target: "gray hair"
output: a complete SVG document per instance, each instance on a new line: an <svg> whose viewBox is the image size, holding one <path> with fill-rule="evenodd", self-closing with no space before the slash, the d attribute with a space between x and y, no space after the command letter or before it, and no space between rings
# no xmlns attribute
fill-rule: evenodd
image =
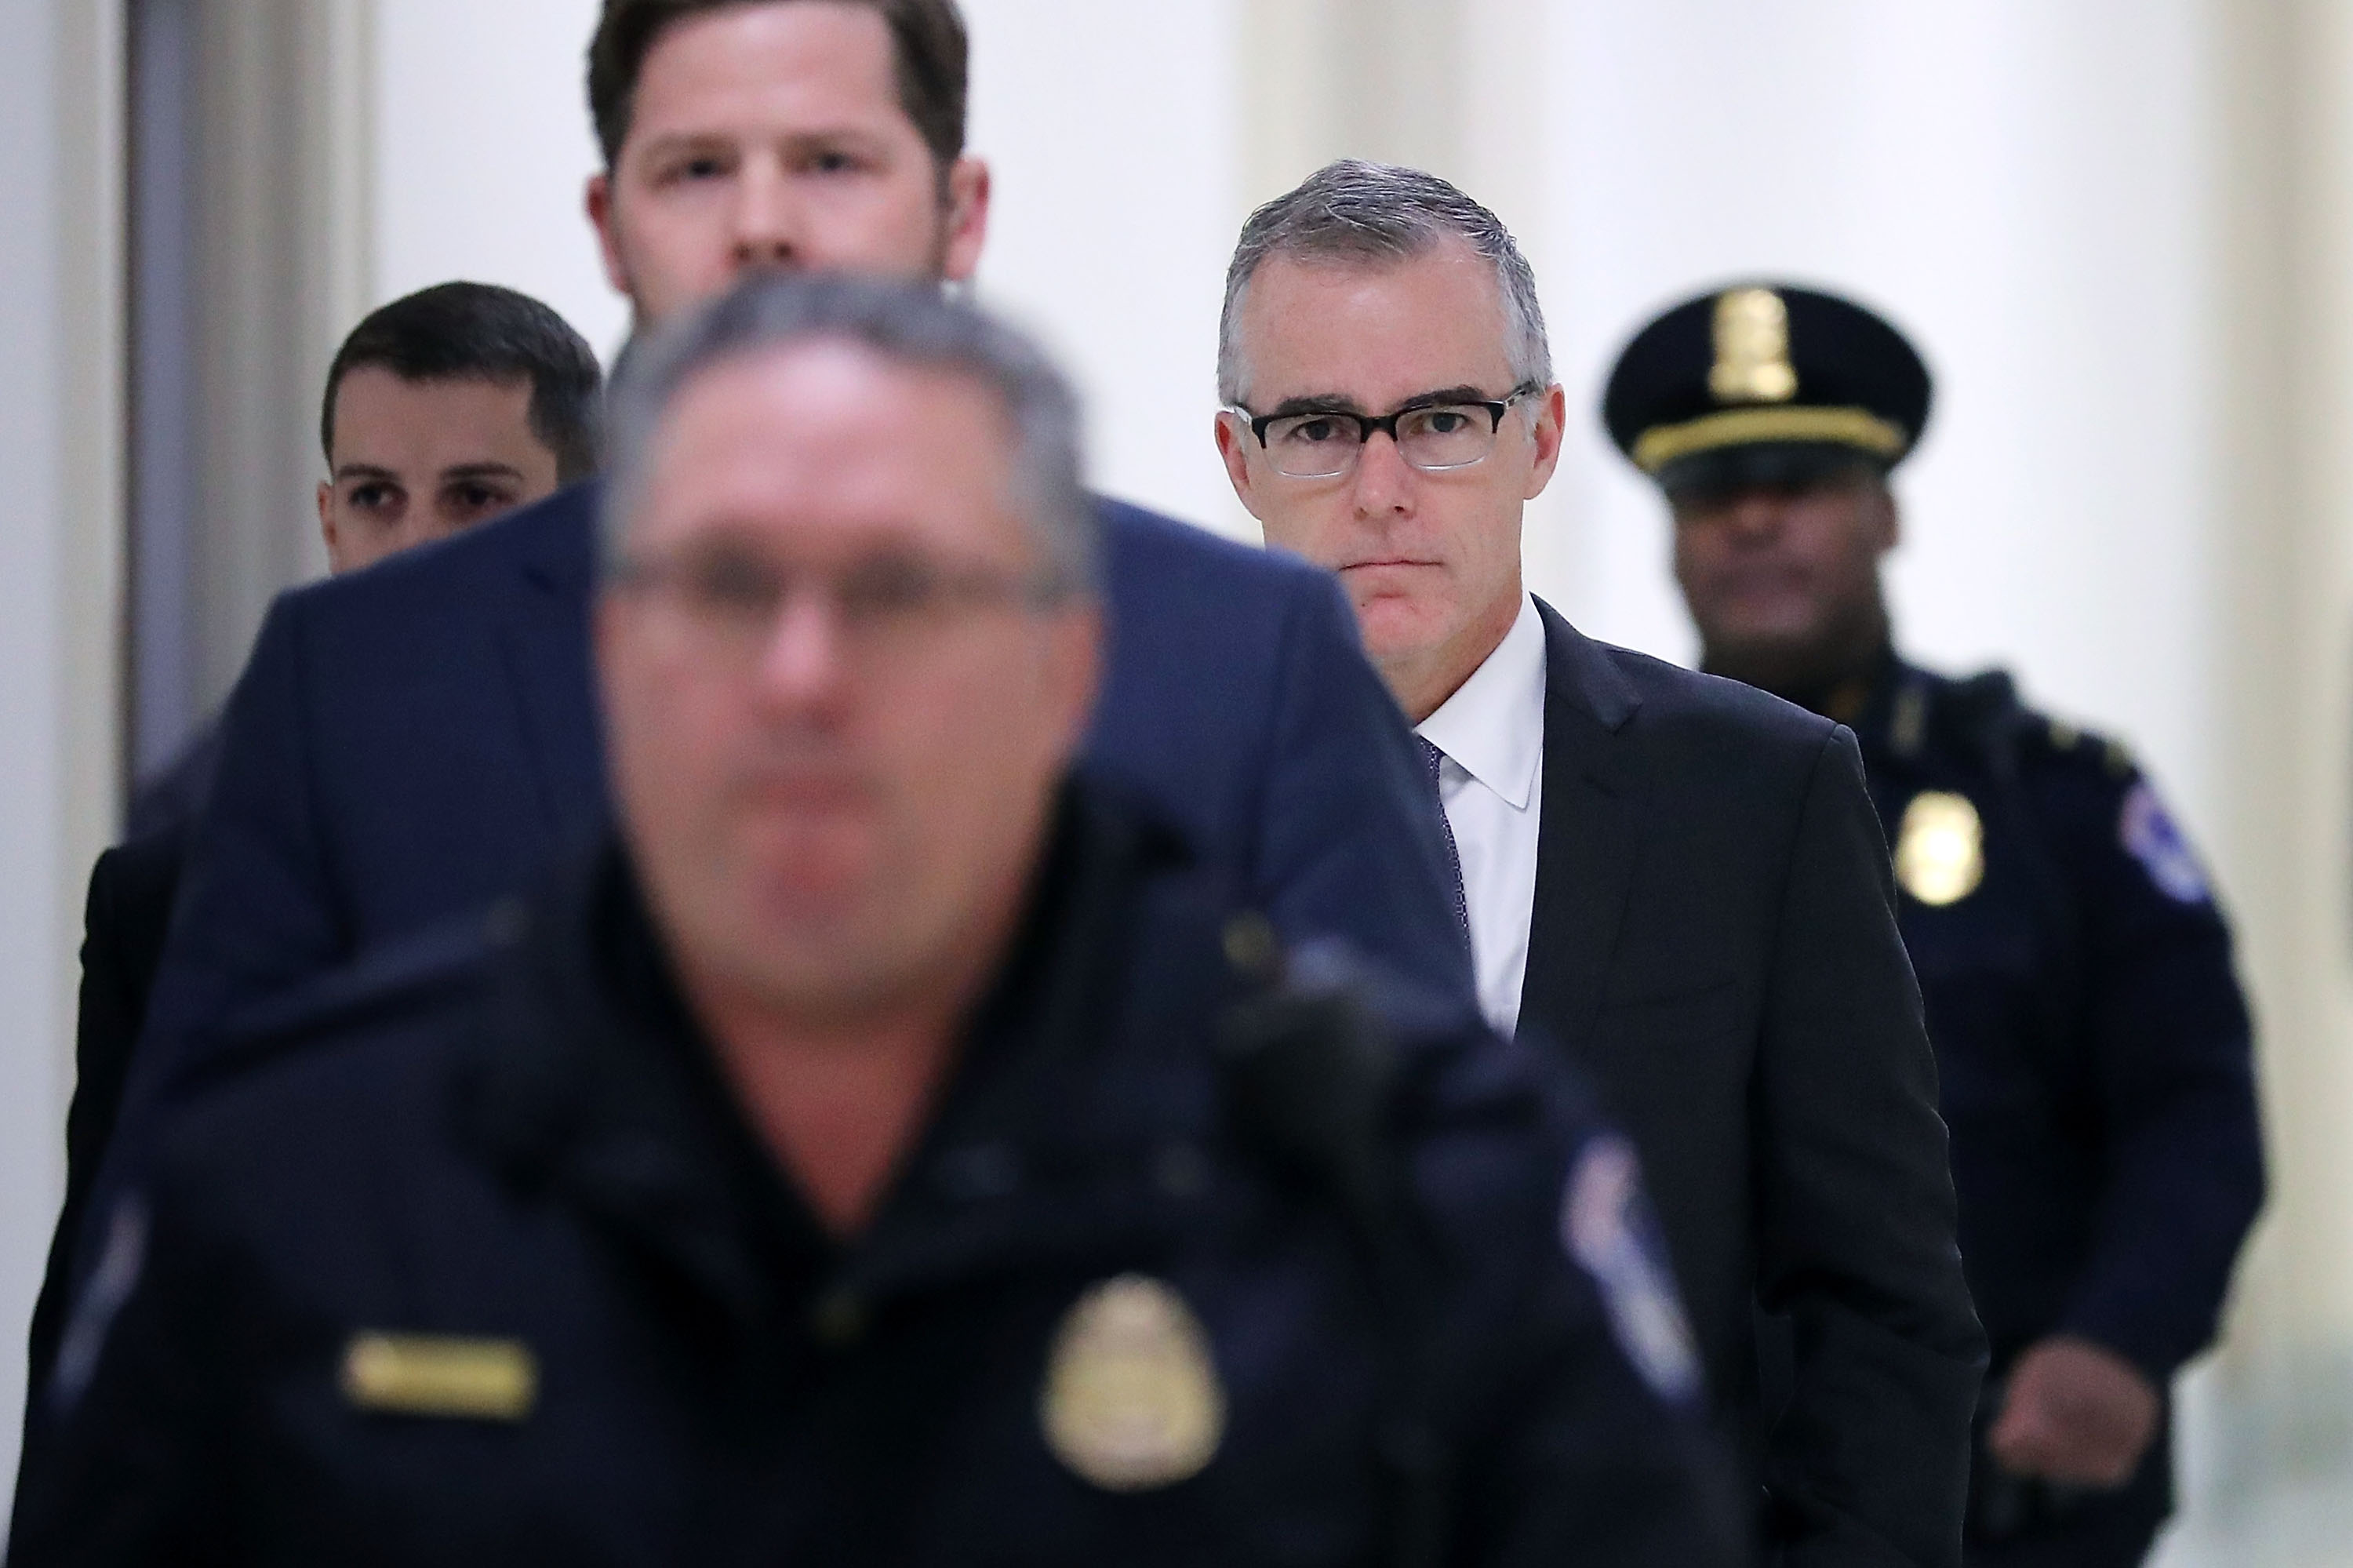
<svg viewBox="0 0 2353 1568"><path fill-rule="evenodd" d="M1218 366L1219 396L1225 405L1240 406L1244 392L1240 321L1248 287L1263 263L1276 256L1378 263L1415 259L1450 238L1459 239L1493 264L1504 315L1506 354L1514 381L1548 387L1553 378L1548 340L1533 271L1510 232L1493 212L1442 178L1414 169L1347 158L1327 164L1293 190L1261 206L1246 221L1227 275Z"/></svg>
<svg viewBox="0 0 2353 1568"><path fill-rule="evenodd" d="M972 377L1000 397L1018 436L1015 468L1016 502L1027 514L1051 580L1063 589L1091 593L1099 587L1100 523L1082 480L1081 412L1069 381L1029 338L975 306L948 298L937 286L853 276L757 274L630 346L614 377L608 406L611 471L601 519L603 556L608 568L617 560L628 523L642 503L660 427L686 385L719 366L811 341L837 341L868 348L892 360Z"/></svg>

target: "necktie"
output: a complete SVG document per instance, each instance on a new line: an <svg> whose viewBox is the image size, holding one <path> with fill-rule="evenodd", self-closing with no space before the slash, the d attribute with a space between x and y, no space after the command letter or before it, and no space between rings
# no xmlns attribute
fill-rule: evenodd
<svg viewBox="0 0 2353 1568"><path fill-rule="evenodd" d="M1466 950L1472 949L1472 938L1463 876L1457 842L1444 808L1441 777L1445 754L1431 742L1417 735L1416 739L1421 749L1444 840L1454 912Z"/></svg>

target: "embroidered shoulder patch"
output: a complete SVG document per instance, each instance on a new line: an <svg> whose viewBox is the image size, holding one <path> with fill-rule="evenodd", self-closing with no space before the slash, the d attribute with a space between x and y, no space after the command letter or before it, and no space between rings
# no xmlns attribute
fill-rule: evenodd
<svg viewBox="0 0 2353 1568"><path fill-rule="evenodd" d="M1623 1136L1607 1135L1594 1139L1580 1154L1567 1185L1560 1223L1564 1245L1594 1279L1621 1351L1657 1395L1676 1404L1695 1402L1702 1391L1702 1375L1694 1341L1674 1280L1649 1216L1634 1147Z"/></svg>
<svg viewBox="0 0 2353 1568"><path fill-rule="evenodd" d="M2211 900L2211 888L2194 851L2146 780L2135 784L2125 799L2120 815L2119 834L2123 848L2140 863L2158 890L2169 898L2183 904L2201 904Z"/></svg>

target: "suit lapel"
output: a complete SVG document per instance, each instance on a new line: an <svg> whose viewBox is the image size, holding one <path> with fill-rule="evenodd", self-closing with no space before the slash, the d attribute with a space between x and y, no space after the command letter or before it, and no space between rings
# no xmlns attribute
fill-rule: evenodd
<svg viewBox="0 0 2353 1568"><path fill-rule="evenodd" d="M1623 919L1647 825L1640 758L1627 729L1640 699L1600 650L1539 599L1547 641L1542 816L1522 1022L1537 1025L1571 1052L1580 1048L1595 1014Z"/></svg>
<svg viewBox="0 0 2353 1568"><path fill-rule="evenodd" d="M548 826L559 841L575 841L602 824L607 813L601 733L590 652L590 605L595 590L595 533L602 485L593 481L551 497L520 554L508 612L498 625L501 648Z"/></svg>

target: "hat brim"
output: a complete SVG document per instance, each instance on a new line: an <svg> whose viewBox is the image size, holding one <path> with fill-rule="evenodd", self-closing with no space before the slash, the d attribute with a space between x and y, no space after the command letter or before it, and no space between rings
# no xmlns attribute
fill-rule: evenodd
<svg viewBox="0 0 2353 1568"><path fill-rule="evenodd" d="M1755 443L1715 448L1678 457L1662 467L1652 477L1672 501L1757 488L1778 489L1808 487L1859 471L1883 477L1891 464L1880 456L1843 443L1795 441Z"/></svg>

